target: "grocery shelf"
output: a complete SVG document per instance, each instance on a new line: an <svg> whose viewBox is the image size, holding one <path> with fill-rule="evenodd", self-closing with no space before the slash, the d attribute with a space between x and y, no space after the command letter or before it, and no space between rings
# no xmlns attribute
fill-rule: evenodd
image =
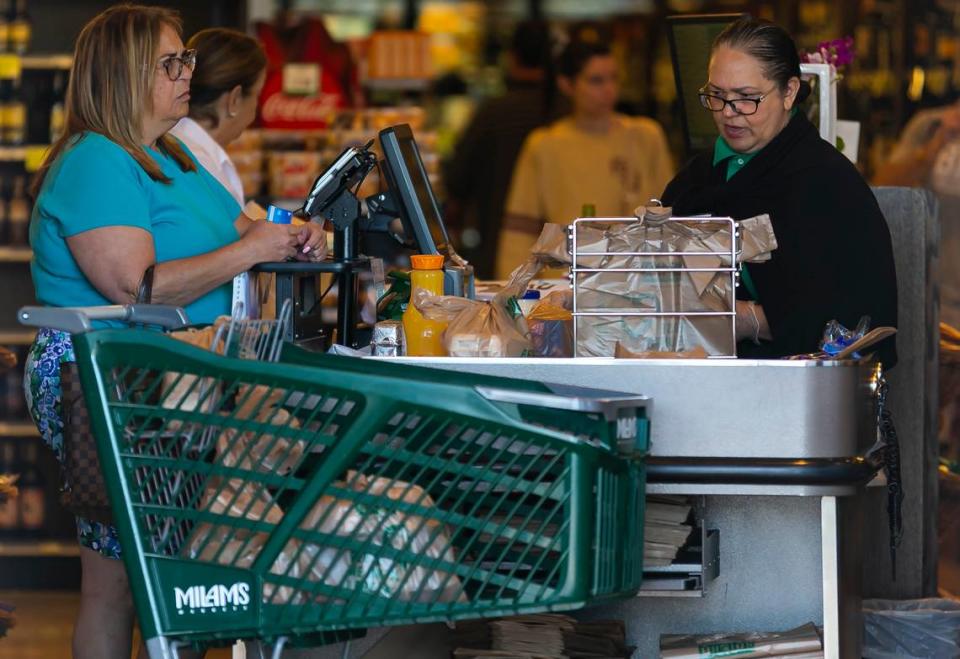
<svg viewBox="0 0 960 659"><path fill-rule="evenodd" d="M59 540L34 541L22 540L0 541L0 558L9 557L72 557L79 556L80 547L75 539Z"/></svg>
<svg viewBox="0 0 960 659"><path fill-rule="evenodd" d="M6 346L27 345L32 344L36 336L36 330L25 330L15 331L0 331L0 346Z"/></svg>
<svg viewBox="0 0 960 659"><path fill-rule="evenodd" d="M67 70L71 69L73 62L73 57L69 54L39 54L37 55L29 55L21 57L21 65L23 69L42 70Z"/></svg>
<svg viewBox="0 0 960 659"><path fill-rule="evenodd" d="M26 147L0 147L0 161L15 162L24 161L26 157Z"/></svg>
<svg viewBox="0 0 960 659"><path fill-rule="evenodd" d="M32 259L33 253L31 249L26 247L18 247L0 246L0 262L29 263Z"/></svg>
<svg viewBox="0 0 960 659"><path fill-rule="evenodd" d="M39 433L35 425L30 421L19 421L17 422L0 422L0 437L5 438L32 438L39 437Z"/></svg>
<svg viewBox="0 0 960 659"><path fill-rule="evenodd" d="M363 86L372 91L425 91L431 83L430 79L425 78L403 79L386 79L368 79L363 81Z"/></svg>
<svg viewBox="0 0 960 659"><path fill-rule="evenodd" d="M43 162L49 149L49 145L39 144L41 145L28 145L13 147L0 147L0 162L23 163L27 173L35 172L39 169Z"/></svg>

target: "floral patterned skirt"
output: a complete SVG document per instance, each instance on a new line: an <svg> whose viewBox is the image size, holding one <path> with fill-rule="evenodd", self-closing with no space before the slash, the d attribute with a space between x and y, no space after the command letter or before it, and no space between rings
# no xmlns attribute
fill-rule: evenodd
<svg viewBox="0 0 960 659"><path fill-rule="evenodd" d="M24 391L29 412L40 433L43 440L54 452L58 461L63 462L63 428L61 398L60 364L76 361L69 333L44 328L40 330L27 355L24 373ZM79 544L109 558L120 558L121 550L115 526L76 517Z"/></svg>

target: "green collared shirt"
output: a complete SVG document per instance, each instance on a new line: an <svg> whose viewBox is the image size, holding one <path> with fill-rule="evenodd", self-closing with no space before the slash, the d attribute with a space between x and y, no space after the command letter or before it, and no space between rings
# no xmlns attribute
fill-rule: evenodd
<svg viewBox="0 0 960 659"><path fill-rule="evenodd" d="M728 160L726 174L726 180L728 181L738 172L755 156L763 149L750 153L745 154L734 151L720 134L716 140L714 149L713 166L717 165L725 160ZM790 111L790 118L794 117L799 111L799 107L795 106Z"/></svg>
<svg viewBox="0 0 960 659"><path fill-rule="evenodd" d="M718 136L714 148L713 165L716 166L726 160L726 180L728 181L746 165L759 151L745 154L734 151L722 136ZM759 299L756 288L753 282L746 264L742 264L740 272L742 282L747 292L754 301Z"/></svg>
<svg viewBox="0 0 960 659"><path fill-rule="evenodd" d="M713 165L716 166L725 160L727 161L726 180L728 181L748 163L759 151L745 154L734 151L725 140L722 136L718 136L714 148Z"/></svg>

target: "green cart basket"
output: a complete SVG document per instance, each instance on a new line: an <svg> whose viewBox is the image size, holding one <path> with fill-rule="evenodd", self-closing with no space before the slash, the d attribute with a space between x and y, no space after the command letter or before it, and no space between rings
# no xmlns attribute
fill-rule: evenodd
<svg viewBox="0 0 960 659"><path fill-rule="evenodd" d="M185 324L182 309L136 305L93 309L24 308L20 322L71 331L81 379L141 628L152 659L176 658L178 646L257 638L275 644L274 657L288 640L319 643L362 628L576 609L635 594L642 580L645 471L648 429L647 398L348 358L336 358L285 347L278 364L222 357L148 329L91 329L90 319L117 319L172 328Z"/></svg>

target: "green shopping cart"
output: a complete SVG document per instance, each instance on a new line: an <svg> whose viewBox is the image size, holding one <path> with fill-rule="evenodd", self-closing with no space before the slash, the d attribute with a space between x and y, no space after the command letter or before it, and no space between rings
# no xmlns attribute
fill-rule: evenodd
<svg viewBox="0 0 960 659"><path fill-rule="evenodd" d="M86 309L24 308L20 322L71 331L80 375L142 631L152 659L173 658L184 644L221 644L238 638L275 642L275 657L286 642L328 642L361 628L576 609L636 593L642 579L645 476L649 401L644 397L453 373L377 361L324 356L285 345L276 364L213 354L147 328L92 329L91 320L117 319L175 329L186 323L182 310L157 305Z"/></svg>

